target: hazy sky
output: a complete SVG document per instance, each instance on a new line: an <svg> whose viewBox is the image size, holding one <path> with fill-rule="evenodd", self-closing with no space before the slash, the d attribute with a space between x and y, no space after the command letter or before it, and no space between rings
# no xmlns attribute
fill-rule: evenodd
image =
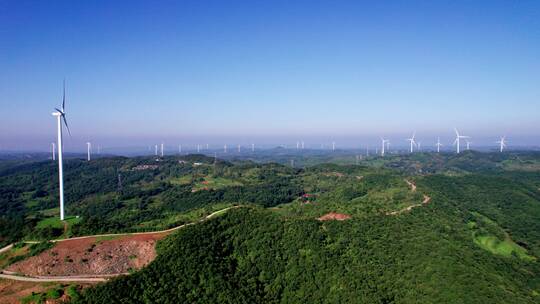
<svg viewBox="0 0 540 304"><path fill-rule="evenodd" d="M55 120L49 113L61 102L62 78L67 78L67 112L73 136L66 145L74 150L87 140L100 141L105 145L144 145L164 140L169 142L224 141L280 140L350 138L377 140L381 136L401 138L414 130L431 141L435 135L451 138L454 125L486 144L504 133L526 144L539 139L540 121L540 1L383 1L265 1L12 1L0 0L0 102L2 117L0 121L0 149L48 149L48 143L55 139Z"/></svg>

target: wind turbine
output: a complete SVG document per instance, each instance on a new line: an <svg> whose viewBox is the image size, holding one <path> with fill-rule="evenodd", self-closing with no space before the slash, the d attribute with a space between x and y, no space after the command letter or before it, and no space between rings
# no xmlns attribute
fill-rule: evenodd
<svg viewBox="0 0 540 304"><path fill-rule="evenodd" d="M180 143L178 147L179 151L179 154L183 153L182 152L182 146Z"/></svg>
<svg viewBox="0 0 540 304"><path fill-rule="evenodd" d="M255 150L255 144L253 143L251 144L252 152L256 151Z"/></svg>
<svg viewBox="0 0 540 304"><path fill-rule="evenodd" d="M332 142L332 151L335 151L335 142Z"/></svg>
<svg viewBox="0 0 540 304"><path fill-rule="evenodd" d="M200 151L200 144L197 144L197 153L201 152Z"/></svg>
<svg viewBox="0 0 540 304"><path fill-rule="evenodd" d="M504 136L498 141L495 142L498 143L500 146L500 152L502 153L504 149L506 146L505 136Z"/></svg>
<svg viewBox="0 0 540 304"><path fill-rule="evenodd" d="M302 141L301 144L301 148L303 151L304 147L304 141Z"/></svg>
<svg viewBox="0 0 540 304"><path fill-rule="evenodd" d="M91 157L90 158L91 147L91 143L89 142L85 143L87 144L87 161L90 161Z"/></svg>
<svg viewBox="0 0 540 304"><path fill-rule="evenodd" d="M381 155L382 156L384 156L385 152L385 148L386 144L388 141L389 140L384 139L381 137L382 146Z"/></svg>
<svg viewBox="0 0 540 304"><path fill-rule="evenodd" d="M470 146L471 142L470 143L467 139L466 142L466 150L470 150Z"/></svg>
<svg viewBox="0 0 540 304"><path fill-rule="evenodd" d="M227 146L225 143L224 148L224 153L227 153Z"/></svg>
<svg viewBox="0 0 540 304"><path fill-rule="evenodd" d="M155 156L158 156L158 146L156 143L155 148Z"/></svg>
<svg viewBox="0 0 540 304"><path fill-rule="evenodd" d="M421 142L418 142L417 145L419 153L421 150Z"/></svg>
<svg viewBox="0 0 540 304"><path fill-rule="evenodd" d="M164 145L162 141L161 146L161 157L165 156L164 155Z"/></svg>
<svg viewBox="0 0 540 304"><path fill-rule="evenodd" d="M55 144L54 142L50 143L52 144L52 160L55 161L55 152L56 154L55 149Z"/></svg>
<svg viewBox="0 0 540 304"><path fill-rule="evenodd" d="M413 132L413 134L411 138L405 139L408 140L410 143L410 153L413 153L413 148L415 144L416 146L415 137L415 132Z"/></svg>
<svg viewBox="0 0 540 304"><path fill-rule="evenodd" d="M237 149L238 149L238 153L241 153L241 146L242 145L238 144Z"/></svg>
<svg viewBox="0 0 540 304"><path fill-rule="evenodd" d="M52 113L52 115L57 117L57 128L58 128L57 132L58 140L58 156L59 178L59 189L60 211L60 220L64 221L64 200L63 177L63 154L62 131L62 121L63 121L69 134L70 134L69 126L68 126L65 113L65 81L64 79L63 88L63 96L61 109L55 108L55 112Z"/></svg>
<svg viewBox="0 0 540 304"><path fill-rule="evenodd" d="M455 127L456 138L454 142L455 145L456 143L457 153L458 155L460 152L460 139L462 139L471 138L468 136L464 136L460 135L457 129Z"/></svg>
<svg viewBox="0 0 540 304"><path fill-rule="evenodd" d="M440 153L440 148L442 145L440 142L440 138L439 136L436 144L437 149L437 153Z"/></svg>

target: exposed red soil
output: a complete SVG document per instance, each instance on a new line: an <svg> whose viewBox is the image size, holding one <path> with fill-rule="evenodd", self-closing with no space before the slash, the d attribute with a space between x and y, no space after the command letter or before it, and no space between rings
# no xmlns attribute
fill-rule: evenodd
<svg viewBox="0 0 540 304"><path fill-rule="evenodd" d="M32 294L32 292L39 293L45 292L52 287L56 285L48 283L25 282L12 280L6 280L0 279L0 303L4 304L10 304L21 303L21 299L28 296ZM59 299L55 300L47 300L46 304L47 303L60 303L67 302L68 298L65 294ZM83 288L86 288L93 285L85 283L86 284L77 284Z"/></svg>
<svg viewBox="0 0 540 304"><path fill-rule="evenodd" d="M16 281L8 280L0 280L0 302L8 304L15 303L20 303L20 299L29 295L33 292L43 292L48 288L43 287L41 283L25 282Z"/></svg>
<svg viewBox="0 0 540 304"><path fill-rule="evenodd" d="M94 237L59 242L52 248L32 257L9 266L6 270L32 276L41 276L100 275L126 273L133 269L139 269L152 261L156 256L155 245L158 240L164 237L166 233L157 233L155 234L133 235L122 236L111 239L102 239Z"/></svg>
<svg viewBox="0 0 540 304"><path fill-rule="evenodd" d="M346 220L351 218L351 216L346 214L343 214L332 212L329 213L324 215L318 218L319 221L321 221L336 220L341 221Z"/></svg>

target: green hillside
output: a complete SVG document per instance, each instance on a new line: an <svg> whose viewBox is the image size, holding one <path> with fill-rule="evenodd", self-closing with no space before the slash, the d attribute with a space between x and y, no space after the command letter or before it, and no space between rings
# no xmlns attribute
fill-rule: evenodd
<svg viewBox="0 0 540 304"><path fill-rule="evenodd" d="M158 243L158 258L142 270L86 290L76 302L87 303L446 303L536 303L540 300L540 172L535 164L540 163L540 154L531 152L499 153L466 152L459 155L425 153L366 158L356 165L351 155L301 155L310 165L303 168L290 168L284 160L289 156L277 154L274 163L270 155L263 155L262 159L221 161L201 155L171 156L160 159L148 158L104 158L89 162L74 159L66 162L66 186L67 214L71 216L65 227L57 221L55 167L53 162L12 162L0 166L0 239L1 245L26 239L39 240L100 233L161 230L196 220L214 211L233 205L240 206L210 220L180 230ZM320 221L316 219L329 214L337 214L349 219L341 221Z"/></svg>

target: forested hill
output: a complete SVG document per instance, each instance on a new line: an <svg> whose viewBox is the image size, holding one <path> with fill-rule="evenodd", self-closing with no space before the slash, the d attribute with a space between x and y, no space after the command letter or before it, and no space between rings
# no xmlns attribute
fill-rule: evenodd
<svg viewBox="0 0 540 304"><path fill-rule="evenodd" d="M121 278L87 291L79 303L346 303L535 303L537 299L533 294L533 282L538 273L537 267L517 259L501 258L481 249L471 241L471 235L459 214L454 214L443 201L442 206L419 209L406 216L395 217L381 216L360 220L320 222L313 220L284 220L270 211L258 209L244 208L232 211L217 219L180 231L160 244L158 258L146 269L125 278Z"/></svg>
<svg viewBox="0 0 540 304"><path fill-rule="evenodd" d="M232 206L238 206L215 218L179 230L159 243L157 259L141 270L93 288L85 289L78 303L369 303L540 303L540 154L527 152L511 153L480 153L469 151L459 155L424 153L366 158L356 164L350 162L349 156L331 155L332 161L299 168L275 163L259 163L247 160L229 162L200 155L131 158L110 157L89 161L70 159L65 162L67 220L66 225L58 220L56 164L51 161L0 161L0 245L23 240L41 240L102 233L160 230L199 220L212 212Z"/></svg>

